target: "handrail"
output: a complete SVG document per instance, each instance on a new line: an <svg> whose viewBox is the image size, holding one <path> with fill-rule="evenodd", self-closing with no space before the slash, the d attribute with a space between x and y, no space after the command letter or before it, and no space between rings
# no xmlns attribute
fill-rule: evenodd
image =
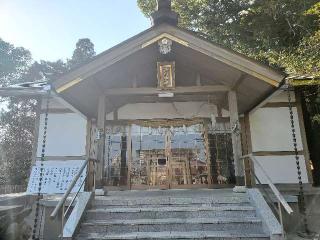
<svg viewBox="0 0 320 240"><path fill-rule="evenodd" d="M271 178L269 176L265 170L262 166L257 160L252 153L241 157L242 159L246 158L250 158L253 162L260 170L267 182L267 183L273 192L278 201L284 208L288 214L292 214L293 212L293 210L292 209L283 196L272 182Z"/></svg>
<svg viewBox="0 0 320 240"><path fill-rule="evenodd" d="M89 159L87 159L83 164L79 170L79 171L75 177L73 179L67 190L64 194L62 198L61 198L59 202L51 214L50 217L52 219L56 218L56 217L61 209L62 208L63 208L68 197L72 190L76 184L78 180L81 176L85 168L88 164L89 163Z"/></svg>
<svg viewBox="0 0 320 240"><path fill-rule="evenodd" d="M78 190L71 201L68 207L65 211L62 217L66 217L68 215L69 211L71 208L76 199L82 188L86 180L86 178L84 178L79 188L78 189Z"/></svg>

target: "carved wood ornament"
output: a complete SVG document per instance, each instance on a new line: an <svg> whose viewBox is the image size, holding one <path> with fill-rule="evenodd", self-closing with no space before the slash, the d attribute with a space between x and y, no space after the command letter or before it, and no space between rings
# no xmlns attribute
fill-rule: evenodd
<svg viewBox="0 0 320 240"><path fill-rule="evenodd" d="M175 87L175 62L159 62L157 63L158 75L158 88L163 90L167 90L174 89Z"/></svg>

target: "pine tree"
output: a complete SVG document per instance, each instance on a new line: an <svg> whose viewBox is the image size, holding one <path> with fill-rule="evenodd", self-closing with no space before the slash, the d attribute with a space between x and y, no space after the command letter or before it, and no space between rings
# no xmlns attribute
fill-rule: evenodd
<svg viewBox="0 0 320 240"><path fill-rule="evenodd" d="M94 44L92 43L90 39L86 38L82 38L84 39L79 39L77 43L76 44L76 48L73 53L72 57L68 62L69 68L71 68L71 69L79 66L85 63L89 60L95 56Z"/></svg>

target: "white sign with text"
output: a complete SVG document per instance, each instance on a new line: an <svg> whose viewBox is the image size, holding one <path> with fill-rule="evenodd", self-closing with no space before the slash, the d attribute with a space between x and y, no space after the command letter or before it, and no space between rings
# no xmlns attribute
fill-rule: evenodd
<svg viewBox="0 0 320 240"><path fill-rule="evenodd" d="M41 194L58 194L65 193L70 184L74 177L78 172L85 161L83 160L70 160L66 161L43 161L43 169L42 171L43 175L41 187ZM28 185L27 192L29 194L37 194L39 190L39 180L40 176L41 164L39 160L34 167L33 166ZM86 169L84 169L83 173L77 182L72 192L76 192L78 191L86 176ZM84 190L84 183L80 191L83 192Z"/></svg>

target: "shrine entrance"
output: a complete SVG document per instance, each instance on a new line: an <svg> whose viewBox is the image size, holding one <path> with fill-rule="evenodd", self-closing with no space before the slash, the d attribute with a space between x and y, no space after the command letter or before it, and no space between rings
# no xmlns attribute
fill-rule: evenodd
<svg viewBox="0 0 320 240"><path fill-rule="evenodd" d="M217 184L222 185L236 181L237 186L243 186L245 182L245 173L242 160L243 152L251 152L251 141L242 141L250 138L243 135L239 117L243 115L243 126L249 127L246 135L250 136L249 113L259 109L269 99L265 98L276 92L283 83L285 76L277 71L237 53L210 42L189 31L185 31L177 26L178 18L169 5L164 5L153 15L153 27L102 53L84 65L65 74L51 84L60 98L73 111L78 113L88 120L88 128L96 128L98 133L92 138L89 132L86 151L89 158L97 160L95 179L98 187L106 184L109 186L134 188L139 186L150 188L166 185L170 188L178 187ZM228 132L206 132L206 125L201 131L189 132L184 129L201 123L187 124L167 124L168 120L172 122L179 120L189 120L195 118L201 118L211 121L213 128L221 120L229 124ZM105 132L108 127L108 120L122 126L120 132L111 133ZM146 133L140 134L139 125L142 133L151 128L151 132L160 128L166 131L151 136L158 140L153 139ZM164 124L148 126L151 121L162 119ZM149 119L149 123L133 122L138 119Z"/></svg>
<svg viewBox="0 0 320 240"><path fill-rule="evenodd" d="M136 121L125 126L110 126L106 133L106 148L105 161L106 169L105 173L106 185L110 187L124 187L127 189L157 189L190 188L205 188L215 185L228 185L228 176L233 175L233 167L227 159L223 160L221 156L221 150L215 148L218 142L214 142L213 135L208 130L206 123L199 121L159 120L161 121ZM223 166L226 170L226 165L228 169L223 172ZM221 147L228 147L222 144ZM232 152L228 154L232 157ZM229 170L231 166L231 175Z"/></svg>

